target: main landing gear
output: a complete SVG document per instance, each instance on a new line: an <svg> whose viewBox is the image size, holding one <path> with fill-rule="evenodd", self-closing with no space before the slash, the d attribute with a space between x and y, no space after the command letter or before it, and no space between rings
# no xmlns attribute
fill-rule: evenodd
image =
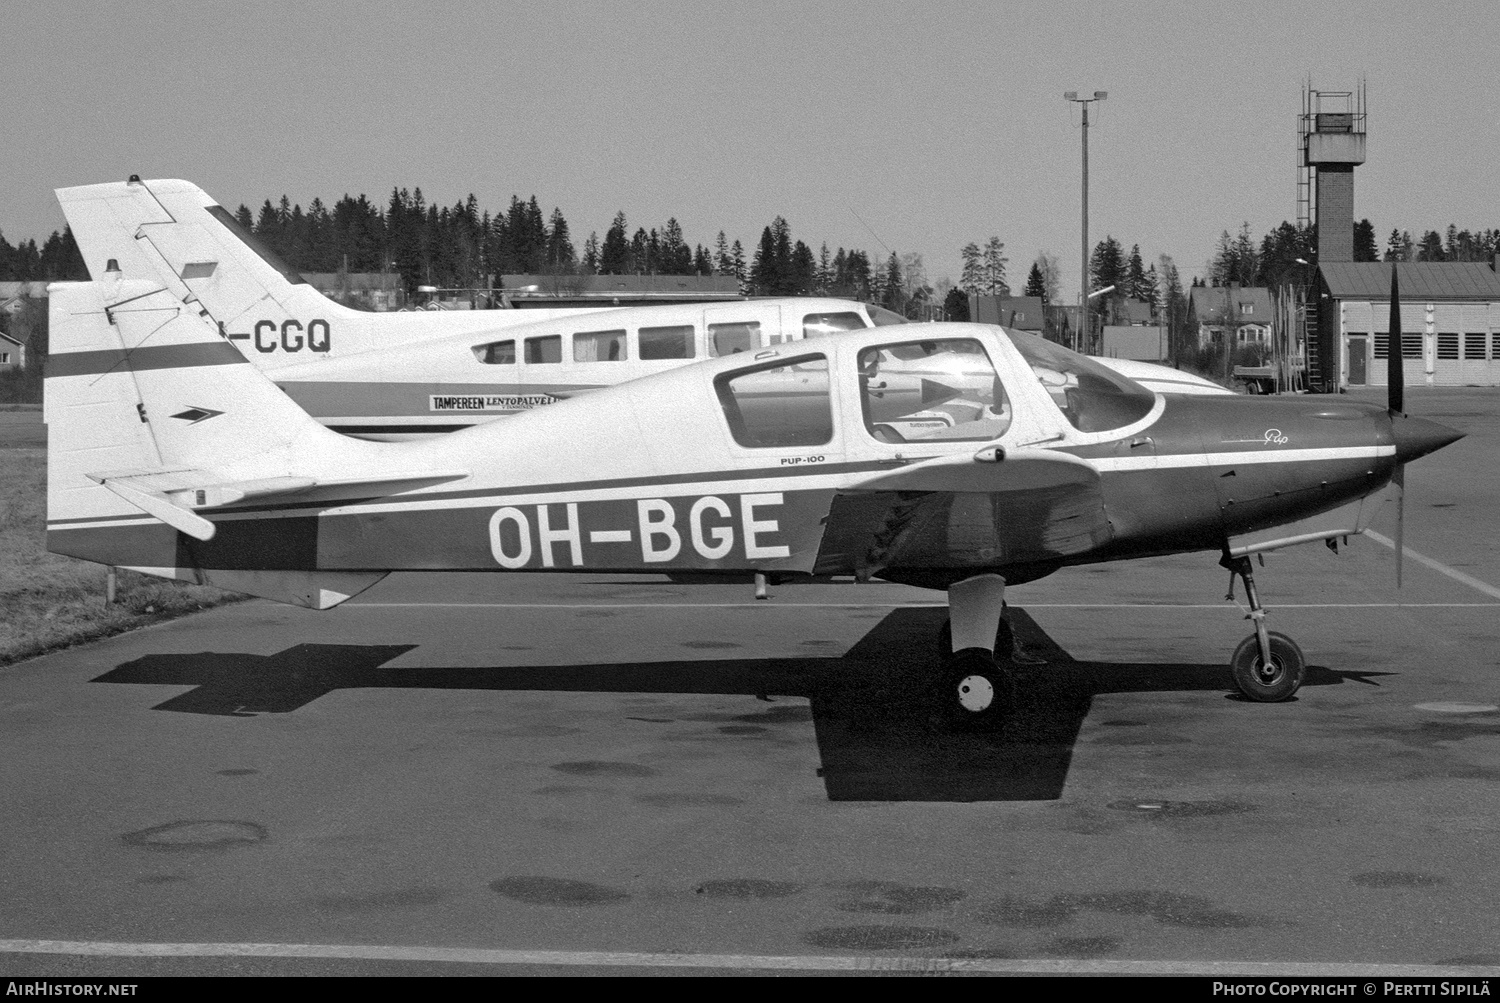
<svg viewBox="0 0 1500 1003"><path fill-rule="evenodd" d="M1289 699L1302 684L1306 664L1305 657L1296 643L1285 635L1267 630L1265 623L1266 611L1260 604L1253 578L1250 559L1246 556L1231 558L1226 554L1219 562L1231 572L1230 589L1227 599L1234 599L1234 576L1242 579L1250 609L1247 619L1253 620L1255 632L1236 647L1230 662L1231 675L1236 686L1247 699L1259 702L1279 702Z"/></svg>
<svg viewBox="0 0 1500 1003"><path fill-rule="evenodd" d="M987 573L952 584L949 589L950 622L946 623L940 636L942 662L939 683L939 708L944 720L953 725L966 728L996 727L1013 708L1015 701L1015 683L1012 665L1013 637L1003 618L1005 578Z"/></svg>

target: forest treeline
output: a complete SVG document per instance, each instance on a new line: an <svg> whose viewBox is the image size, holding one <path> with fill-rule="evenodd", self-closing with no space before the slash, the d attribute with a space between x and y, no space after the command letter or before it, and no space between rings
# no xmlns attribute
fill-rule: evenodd
<svg viewBox="0 0 1500 1003"><path fill-rule="evenodd" d="M420 285L457 289L484 288L503 275L586 275L591 274L722 275L735 277L746 293L769 295L832 295L883 299L891 276L891 261L875 265L865 251L822 248L816 253L802 240L793 240L787 221L779 215L763 229L759 241L748 253L739 239L730 241L722 229L711 244L689 244L675 216L659 227L632 229L623 210L617 213L602 237L595 230L580 242L559 207L545 214L535 196L524 201L515 195L503 213L481 209L474 195L450 207L427 204L420 189L394 189L383 209L364 196L345 196L329 207L315 198L306 211L283 196L277 204L267 199L256 214L242 204L235 213L237 220L298 270L310 272L396 272L411 293Z"/></svg>

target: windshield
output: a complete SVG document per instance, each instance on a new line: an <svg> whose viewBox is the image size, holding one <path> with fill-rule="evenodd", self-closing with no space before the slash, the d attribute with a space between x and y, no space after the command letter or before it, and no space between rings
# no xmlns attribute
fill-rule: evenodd
<svg viewBox="0 0 1500 1003"><path fill-rule="evenodd" d="M1154 406L1156 395L1139 384L1081 355L1040 337L1007 330L1006 333L1071 424L1082 432L1097 432L1117 429L1144 418Z"/></svg>
<svg viewBox="0 0 1500 1003"><path fill-rule="evenodd" d="M907 318L890 310L871 304L864 304L866 310L870 316L872 325L877 327L884 326L900 325L908 323Z"/></svg>

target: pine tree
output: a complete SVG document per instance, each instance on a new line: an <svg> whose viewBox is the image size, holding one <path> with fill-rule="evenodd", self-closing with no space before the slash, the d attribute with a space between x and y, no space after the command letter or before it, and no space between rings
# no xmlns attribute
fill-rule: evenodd
<svg viewBox="0 0 1500 1003"><path fill-rule="evenodd" d="M963 266L959 286L969 295L976 295L982 292L986 285L984 268L983 253L976 243L971 242L962 249Z"/></svg>
<svg viewBox="0 0 1500 1003"><path fill-rule="evenodd" d="M1034 262L1029 273L1025 287L1022 295L1029 297L1038 297L1046 301L1046 291L1044 278L1038 263Z"/></svg>
<svg viewBox="0 0 1500 1003"><path fill-rule="evenodd" d="M564 274L572 273L576 264L574 247L570 238L569 226L559 208L555 207L549 219L546 260L549 270Z"/></svg>
<svg viewBox="0 0 1500 1003"><path fill-rule="evenodd" d="M896 253L892 252L884 264L881 298L881 305L897 313L904 313L905 300L900 262Z"/></svg>
<svg viewBox="0 0 1500 1003"><path fill-rule="evenodd" d="M743 286L746 280L746 257L740 241L736 239L732 246L730 258L730 266L728 273L734 275Z"/></svg>
<svg viewBox="0 0 1500 1003"><path fill-rule="evenodd" d="M1130 298L1149 302L1150 295L1145 273L1144 264L1141 257L1139 245L1134 244L1127 263L1127 273L1124 292Z"/></svg>
<svg viewBox="0 0 1500 1003"><path fill-rule="evenodd" d="M1353 241L1353 259L1357 262L1373 262L1379 260L1379 255L1374 226L1367 217L1354 224Z"/></svg>
<svg viewBox="0 0 1500 1003"><path fill-rule="evenodd" d="M625 214L622 209L616 215L606 234L600 254L598 270L602 274L626 274L630 271L629 264L629 245L626 233L627 223Z"/></svg>
<svg viewBox="0 0 1500 1003"><path fill-rule="evenodd" d="M792 250L789 273L788 292L794 295L808 295L812 293L816 280L816 261L810 248L804 242L797 240Z"/></svg>
<svg viewBox="0 0 1500 1003"><path fill-rule="evenodd" d="M814 287L816 292L821 295L827 295L833 282L833 265L829 250L825 241L821 245L817 267L815 273L815 282Z"/></svg>
<svg viewBox="0 0 1500 1003"><path fill-rule="evenodd" d="M1009 295L1009 288L1006 282L1006 266L1009 260L1003 255L1004 243L996 236L992 236L985 245L983 255L985 289L990 295L1005 296Z"/></svg>
<svg viewBox="0 0 1500 1003"><path fill-rule="evenodd" d="M1415 260L1421 262L1438 262L1446 260L1441 237L1434 229L1425 232L1416 247Z"/></svg>
<svg viewBox="0 0 1500 1003"><path fill-rule="evenodd" d="M792 248L789 226L784 218L778 215L773 221L770 228L772 237L775 260L775 282L770 292L781 295L794 294L796 278L793 271Z"/></svg>
<svg viewBox="0 0 1500 1003"><path fill-rule="evenodd" d="M600 245L596 231L591 231L589 236L584 245L583 269L586 274L597 274L600 270Z"/></svg>
<svg viewBox="0 0 1500 1003"><path fill-rule="evenodd" d="M658 269L662 274L675 275L691 274L693 270L692 253L685 241L681 227L674 216L668 220L660 235Z"/></svg>
<svg viewBox="0 0 1500 1003"><path fill-rule="evenodd" d="M751 264L749 279L752 289L762 295L774 294L780 291L781 279L778 267L776 251L776 241L771 227L767 226L763 230L760 241Z"/></svg>
<svg viewBox="0 0 1500 1003"><path fill-rule="evenodd" d="M733 274L733 265L728 242L724 231L720 230L716 237L714 254L716 271L720 274Z"/></svg>

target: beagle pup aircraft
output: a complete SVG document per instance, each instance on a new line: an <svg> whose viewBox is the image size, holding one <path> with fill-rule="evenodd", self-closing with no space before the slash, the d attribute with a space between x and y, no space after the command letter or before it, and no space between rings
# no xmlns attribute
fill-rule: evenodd
<svg viewBox="0 0 1500 1003"><path fill-rule="evenodd" d="M996 656L1005 589L1074 565L1180 552L1209 551L1246 583L1255 629L1231 657L1235 683L1253 700L1284 700L1300 686L1305 660L1294 641L1266 629L1248 558L1261 550L1360 532L1403 464L1460 437L1437 423L1335 399L1162 395L1046 340L975 323L884 327L800 340L691 364L444 436L400 443L342 437L316 422L201 317L107 310L98 283L55 284L44 416L49 426L48 549L61 554L321 609L336 605L395 571L616 572L878 579L947 591L952 622L943 635L942 704L956 722L1001 721L1014 696L1008 644Z"/></svg>
<svg viewBox="0 0 1500 1003"><path fill-rule="evenodd" d="M185 181L134 181L57 190L58 197L91 273L102 285L111 310L158 311L185 307L219 325L220 331L310 414L334 430L363 438L396 440L451 431L555 403L584 392L684 365L690 361L752 351L827 333L905 323L905 318L876 306L839 299L803 298L592 309L371 313L352 310L321 295L199 188ZM1216 384L1167 367L1121 360L1103 360L1110 366L1165 392L1228 393Z"/></svg>

